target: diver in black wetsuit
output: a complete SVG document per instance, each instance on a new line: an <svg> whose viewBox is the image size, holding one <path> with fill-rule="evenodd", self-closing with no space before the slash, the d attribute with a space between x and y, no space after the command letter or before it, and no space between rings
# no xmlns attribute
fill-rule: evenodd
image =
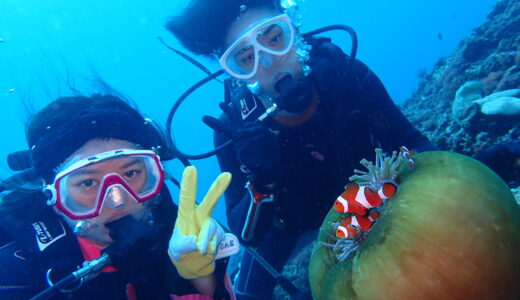
<svg viewBox="0 0 520 300"><path fill-rule="evenodd" d="M215 142L217 146L233 139L233 145L218 153L218 161L222 170L233 173L234 178L226 194L228 224L233 232L241 236L242 242L253 247L279 271L283 268L299 237L307 230L317 229L336 198L343 190L345 185L362 158L373 159L375 147L387 152L397 151L402 145L418 152L438 149L410 124L392 101L378 77L360 61L351 59L327 39L321 37L302 41L292 20L279 5L278 1L267 0L259 1L232 0L226 1L194 0L182 15L172 19L166 26L192 53L218 58L221 65L236 81L228 91L232 103L220 105L224 112L220 119L206 117L205 122L216 130ZM238 299L270 299L276 282L249 254L245 252L235 284Z"/></svg>
<svg viewBox="0 0 520 300"><path fill-rule="evenodd" d="M91 97L81 96L58 98L31 118L26 130L33 170L36 176L34 190L27 190L25 186L16 186L0 198L0 223L5 244L0 244L0 299L29 299L78 269L84 261L91 261L108 254L109 264L87 281L70 284L55 293L53 299L232 299L232 290L228 289L226 271L227 259L214 261L215 255L208 245L206 256L193 249L183 234L189 234L202 240L203 235L195 232L183 233L183 218L189 225L197 222L192 217L177 218L177 212L183 210L182 201L179 209L173 202L167 187L163 184L165 177L160 158L165 146L162 135L152 124L126 102L114 96L95 95ZM210 234L204 236L209 239L215 238L218 244L221 238ZM167 253L180 255L174 262ZM181 193L188 194L189 189L181 185Z"/></svg>

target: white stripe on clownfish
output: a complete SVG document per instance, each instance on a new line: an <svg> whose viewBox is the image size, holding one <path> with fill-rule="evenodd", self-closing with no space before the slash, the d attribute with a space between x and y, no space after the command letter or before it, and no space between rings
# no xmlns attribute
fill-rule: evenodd
<svg viewBox="0 0 520 300"><path fill-rule="evenodd" d="M346 187L345 191L337 198L333 206L335 210L341 213L355 213L359 215L365 215L366 209L362 204L358 203L354 200L356 196L359 191L359 185L353 183L349 183Z"/></svg>
<svg viewBox="0 0 520 300"><path fill-rule="evenodd" d="M358 193L356 194L355 201L360 204L364 207L367 208L371 208L375 206L367 200L367 192L371 192L371 190L365 190L368 188L365 186L360 186L359 189Z"/></svg>
<svg viewBox="0 0 520 300"><path fill-rule="evenodd" d="M380 189L376 191L366 186L361 186L355 183L349 183L346 187L345 191L337 198L334 204L334 209L339 212L344 213L355 213L359 215L363 215L367 209L380 206L383 201L393 196L397 191L397 185L391 182L385 182L380 188Z"/></svg>
<svg viewBox="0 0 520 300"><path fill-rule="evenodd" d="M352 239L358 235L357 231L352 227L358 228L362 231L365 231L371 228L373 224L379 217L379 212L372 211L368 216L347 216L339 225L336 230L336 238L343 238Z"/></svg>
<svg viewBox="0 0 520 300"><path fill-rule="evenodd" d="M340 203L343 208L347 208L346 209L345 211L340 211L342 212L346 212L348 209L349 208L348 201L345 199L340 195L340 196L335 200Z"/></svg>
<svg viewBox="0 0 520 300"><path fill-rule="evenodd" d="M346 227L342 226L338 226L336 230L336 232L335 236L338 238L348 238L350 236L348 231Z"/></svg>
<svg viewBox="0 0 520 300"><path fill-rule="evenodd" d="M383 200L385 200L394 196L397 192L397 184L395 184L391 182L385 182L378 191L378 193L379 197Z"/></svg>
<svg viewBox="0 0 520 300"><path fill-rule="evenodd" d="M352 216L354 217L351 217L350 222L351 225L355 225L361 227L356 216Z"/></svg>

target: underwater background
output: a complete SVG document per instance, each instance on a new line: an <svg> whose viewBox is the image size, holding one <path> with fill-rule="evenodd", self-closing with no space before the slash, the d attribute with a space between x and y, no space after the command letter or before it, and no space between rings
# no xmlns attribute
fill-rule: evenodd
<svg viewBox="0 0 520 300"><path fill-rule="evenodd" d="M71 95L73 89L85 94L90 94L97 91L92 79L101 78L116 90L136 103L140 110L164 126L169 111L174 102L186 89L205 76L203 72L162 45L156 37L161 37L172 47L184 50L163 27L169 16L177 14L188 1L128 1L50 0L46 1L28 0L0 0L0 126L2 140L0 150L0 177L4 178L12 174L7 165L5 157L11 152L26 149L24 127L28 114L41 108L56 97ZM333 24L345 24L355 28L359 40L357 58L366 63L380 77L394 101L399 104L411 97L419 82L419 75L431 71L436 61L452 52L462 39L470 35L473 29L483 22L497 0L418 1L406 0L327 1L307 0L302 3L303 21L302 32ZM174 137L181 150L193 154L205 152L212 149L212 131L201 122L202 115L219 115L217 103L223 100L223 86L219 83L213 82L196 91L179 110L173 121ZM219 172L215 158L192 162L198 167L200 176L199 185L201 191L206 189ZM350 40L345 33L326 33L348 53L350 49ZM169 166L175 177L180 178L181 164L174 162ZM224 222L224 201L220 201L215 216ZM212 72L219 68L217 64L200 59Z"/></svg>

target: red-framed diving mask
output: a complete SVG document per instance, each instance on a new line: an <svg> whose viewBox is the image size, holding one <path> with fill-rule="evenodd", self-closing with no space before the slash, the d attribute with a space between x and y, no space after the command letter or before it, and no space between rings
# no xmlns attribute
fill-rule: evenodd
<svg viewBox="0 0 520 300"><path fill-rule="evenodd" d="M122 149L101 153L75 162L68 166L57 174L53 183L45 186L43 190L51 195L47 205L54 205L67 216L74 220L88 219L98 216L103 209L121 209L130 201L141 203L158 195L163 186L165 174L159 158L152 150L138 150Z"/></svg>

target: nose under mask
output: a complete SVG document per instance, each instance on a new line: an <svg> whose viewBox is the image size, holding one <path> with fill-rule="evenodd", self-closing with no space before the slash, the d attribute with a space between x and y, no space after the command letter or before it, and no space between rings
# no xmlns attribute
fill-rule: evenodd
<svg viewBox="0 0 520 300"><path fill-rule="evenodd" d="M274 61L274 59L272 55L265 53L264 53L260 51L259 54L259 63L264 69L268 69L269 68L273 65Z"/></svg>
<svg viewBox="0 0 520 300"><path fill-rule="evenodd" d="M114 209L121 209L125 207L127 202L131 196L128 193L122 186L116 185L115 186L111 186L107 192L106 197L104 204L107 208Z"/></svg>

